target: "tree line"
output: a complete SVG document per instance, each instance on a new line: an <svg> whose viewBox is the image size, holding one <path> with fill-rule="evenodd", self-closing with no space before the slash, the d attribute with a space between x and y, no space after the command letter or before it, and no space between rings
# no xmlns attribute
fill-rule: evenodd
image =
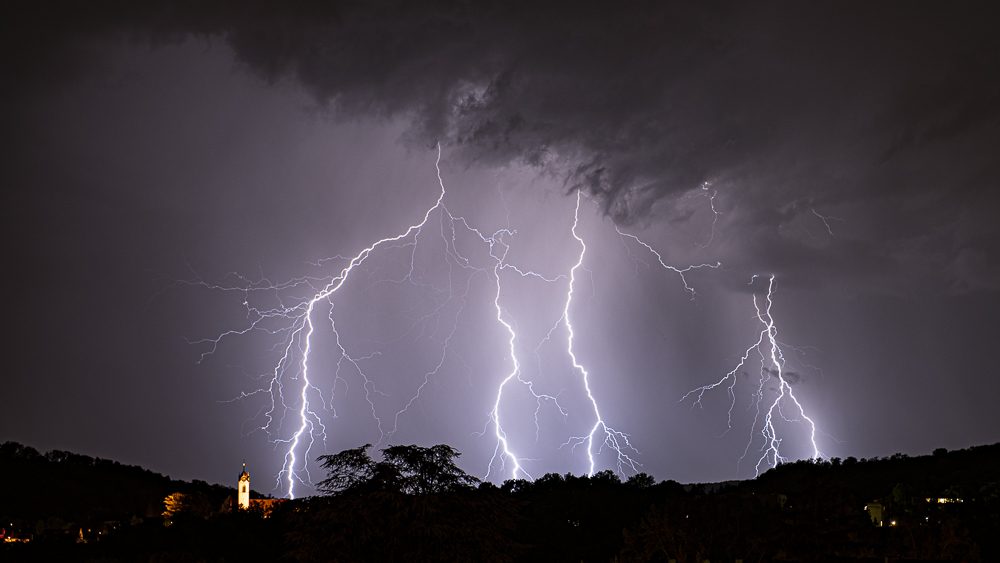
<svg viewBox="0 0 1000 563"><path fill-rule="evenodd" d="M350 562L375 561L597 562L694 561L883 561L888 557L957 562L1000 560L996 538L1000 523L1000 444L950 452L939 450L929 456L811 461L782 464L753 480L711 485L683 485L641 473L623 480L610 470L587 476L548 474L536 480L509 480L497 485L469 476L455 463L461 454L449 446L390 446L376 452L366 445L318 458L327 473L314 497L284 502L267 517L245 511L180 514L174 526L124 531L95 545L78 546L61 554L64 559L86 561L231 561L237 553L243 561ZM877 502L884 511L886 526L878 528L865 506ZM957 502L937 503L939 497Z"/></svg>

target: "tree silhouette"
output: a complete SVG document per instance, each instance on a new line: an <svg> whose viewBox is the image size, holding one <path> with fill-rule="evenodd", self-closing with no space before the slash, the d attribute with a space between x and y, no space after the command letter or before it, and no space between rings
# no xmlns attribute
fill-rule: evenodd
<svg viewBox="0 0 1000 563"><path fill-rule="evenodd" d="M375 462L367 452L371 443L357 448L345 450L337 454L319 456L320 465L328 471L328 477L317 485L318 490L326 494L339 494L349 492L397 492L407 494L425 494L451 492L474 487L481 480L469 475L457 466L454 460L462 454L450 446L442 444L430 447L410 446L390 446L381 450L383 461Z"/></svg>
<svg viewBox="0 0 1000 563"><path fill-rule="evenodd" d="M381 451L382 461L375 462L367 452L371 445L367 445L318 458L329 476L317 486L327 496L309 500L289 514L291 530L286 537L290 557L300 562L415 561L476 561L510 563L523 548L509 537L519 518L516 503L496 487L473 488L480 481L458 468L453 461L461 454L449 446L439 445L427 448L416 446L389 446Z"/></svg>

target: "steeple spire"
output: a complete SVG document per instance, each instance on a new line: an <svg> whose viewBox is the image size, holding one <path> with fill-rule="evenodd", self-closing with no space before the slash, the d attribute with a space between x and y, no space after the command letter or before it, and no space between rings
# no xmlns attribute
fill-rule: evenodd
<svg viewBox="0 0 1000 563"><path fill-rule="evenodd" d="M248 509L250 504L250 498L249 494L250 488L250 476L246 470L246 464L244 459L243 464L243 469L239 477L237 486L238 494L237 499L239 508Z"/></svg>

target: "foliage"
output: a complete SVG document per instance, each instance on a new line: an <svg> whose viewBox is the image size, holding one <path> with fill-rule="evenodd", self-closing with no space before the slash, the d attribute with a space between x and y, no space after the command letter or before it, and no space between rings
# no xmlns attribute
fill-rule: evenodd
<svg viewBox="0 0 1000 563"><path fill-rule="evenodd" d="M625 485L641 489L645 489L653 486L657 483L654 478L643 471L628 478Z"/></svg>
<svg viewBox="0 0 1000 563"><path fill-rule="evenodd" d="M304 563L327 561L335 563L413 561L460 562L473 561L505 563L513 562L522 549L510 536L518 518L516 504L500 491L463 490L454 492L415 495L381 491L340 495L316 499L291 516L290 532L286 536L290 557Z"/></svg>
<svg viewBox="0 0 1000 563"><path fill-rule="evenodd" d="M327 494L333 494L354 489L371 481L377 470L376 465L366 451L373 446L369 443L357 448L344 450L337 454L319 456L317 460L328 473L328 477L317 485L318 490Z"/></svg>
<svg viewBox="0 0 1000 563"><path fill-rule="evenodd" d="M179 520L186 518L208 518L212 513L210 501L204 493L193 493L187 494L176 492L164 498L164 512L162 513L164 525L168 526Z"/></svg>
<svg viewBox="0 0 1000 563"><path fill-rule="evenodd" d="M367 452L371 443L357 448L345 450L337 454L320 456L321 466L328 471L328 477L317 485L317 489L326 494L336 494L348 492L395 492L409 494L425 494L451 492L469 488L478 484L479 480L460 469L454 462L461 454L452 447L442 444L431 447L407 446L390 446L381 450L382 461L375 462Z"/></svg>
<svg viewBox="0 0 1000 563"><path fill-rule="evenodd" d="M415 446L390 446L381 450L382 460L375 462L366 451L372 446L367 445L318 458L329 475L318 487L328 497L311 500L290 516L293 526L287 536L290 556L301 562L414 561L481 561L501 563L512 561L521 548L510 536L518 517L515 503L496 487L472 488L480 481L458 468L454 460L461 454L449 446L439 445L427 448Z"/></svg>
<svg viewBox="0 0 1000 563"><path fill-rule="evenodd" d="M104 521L127 521L133 518L158 519L163 510L163 499L173 492L206 496L213 510L222 505L225 498L235 494L234 488L197 481L187 482L173 479L136 466L126 465L115 461L55 450L42 454L35 449L15 442L0 443L0 482L18 485L0 487L0 521L12 523L18 520L31 522L54 517L89 528L99 527Z"/></svg>
<svg viewBox="0 0 1000 563"><path fill-rule="evenodd" d="M527 562L567 561L575 563L581 561L611 561L622 548L622 530L636 524L650 503L661 503L676 496L685 494L682 485L668 481L646 487L636 486L636 482L623 483L612 472L601 472L593 476L549 473L533 481L509 480L499 488L512 498L521 502L521 512L524 517L515 535L517 541L532 546L520 560Z"/></svg>

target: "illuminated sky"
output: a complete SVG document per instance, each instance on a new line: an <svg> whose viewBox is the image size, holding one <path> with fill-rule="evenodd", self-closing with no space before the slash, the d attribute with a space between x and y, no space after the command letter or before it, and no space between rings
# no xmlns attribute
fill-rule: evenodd
<svg viewBox="0 0 1000 563"><path fill-rule="evenodd" d="M678 399L732 371L760 333L754 307L775 275L772 312L795 393L821 432L817 445L829 457L917 454L1000 441L993 365L999 307L1000 55L994 15L915 2L840 6L578 8L512 3L442 3L428 10L399 5L193 8L167 1L144 8L112 2L85 14L56 4L4 18L2 152L7 263L3 290L10 303L0 404L0 439L120 460L180 478L229 483L246 458L257 489L269 492L285 451L261 431L262 395L230 401L260 387L278 360L282 339L259 333L224 338L214 354L196 341L248 326L243 294L190 284L198 280L228 288L264 278L273 282L336 275L345 257L420 222L438 198L437 149L448 211L486 234L510 228L508 263L556 281L501 274L503 318L516 324L516 352L525 374L569 411L565 416L548 400L538 410L524 391L508 395L509 436L532 474L588 470L580 451L557 447L588 424L579 375L571 369L563 328L544 339L565 308L567 280L581 250L571 231L577 191L583 191L577 232L587 245L570 308L577 351L607 423L630 436L643 470L661 479L712 481L753 476L753 463L736 465L753 434L751 402L760 360L738 371L732 430L726 433L730 399L723 386L705 395L700 409ZM393 283L410 269L410 248L379 249L333 300L341 343L377 383L376 415L391 422L442 356L443 340L455 330L443 363L389 437L379 431L358 375L345 369L335 381L335 343L328 325L317 334L316 382L336 410L323 413L330 453L369 442L451 444L463 452L462 467L484 476L497 443L488 421L498 384L512 369L506 330L497 320L493 270L454 276L466 289L450 294L439 212L414 261L421 285ZM478 268L492 268L488 245L463 230L455 245ZM792 458L809 457L804 426L783 425L782 450ZM686 274L694 299L680 278L615 227L648 243L672 267L721 263ZM291 417L269 436L288 439ZM256 307L279 295L254 292ZM605 450L596 469L616 466ZM309 297L295 288L282 299Z"/></svg>

